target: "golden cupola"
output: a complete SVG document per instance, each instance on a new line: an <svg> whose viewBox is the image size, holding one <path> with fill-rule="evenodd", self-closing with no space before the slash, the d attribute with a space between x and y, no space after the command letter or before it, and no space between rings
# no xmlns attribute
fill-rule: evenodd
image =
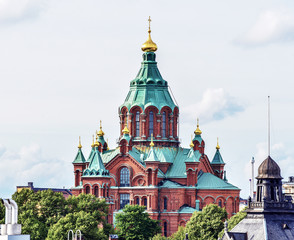
<svg viewBox="0 0 294 240"><path fill-rule="evenodd" d="M143 50L141 51L148 52L155 52L157 50L157 46L156 43L153 42L151 38L151 30L150 25L151 19L149 15L149 20L148 18L149 24L148 37L147 41L143 44L141 48Z"/></svg>
<svg viewBox="0 0 294 240"><path fill-rule="evenodd" d="M197 129L194 131L195 135L201 135L202 133L202 132L199 127L199 119L197 119Z"/></svg>

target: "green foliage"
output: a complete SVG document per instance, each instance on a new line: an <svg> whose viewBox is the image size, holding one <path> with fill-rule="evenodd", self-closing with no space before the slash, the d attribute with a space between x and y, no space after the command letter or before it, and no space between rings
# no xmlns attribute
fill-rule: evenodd
<svg viewBox="0 0 294 240"><path fill-rule="evenodd" d="M173 234L172 235L170 238L172 240L181 240L185 239L185 236L186 232L185 227L181 226L179 226L178 231Z"/></svg>
<svg viewBox="0 0 294 240"><path fill-rule="evenodd" d="M1 200L0 198L0 224L4 224L5 222L5 208L4 204L1 203L2 198Z"/></svg>
<svg viewBox="0 0 294 240"><path fill-rule="evenodd" d="M166 240L167 238L163 236L162 237L162 233L161 235L160 233L158 234L154 236L153 236L152 240Z"/></svg>
<svg viewBox="0 0 294 240"><path fill-rule="evenodd" d="M247 216L247 213L244 211L247 209L243 209L245 210L240 211L229 219L227 222L228 222L228 231L232 230L235 226ZM224 233L224 228L219 234L219 235L217 236L222 237Z"/></svg>
<svg viewBox="0 0 294 240"><path fill-rule="evenodd" d="M151 238L156 234L161 232L161 228L159 225L159 221L151 219L146 211L144 206L134 205L126 205L121 213L116 214L115 218L116 220L116 227L118 230L118 234L120 239L129 240L134 239L139 240L143 240Z"/></svg>
<svg viewBox="0 0 294 240"><path fill-rule="evenodd" d="M17 202L19 209L19 221L22 225L22 232L25 234L30 234L32 240L55 239L68 239L63 237L67 234L68 230L80 229L86 240L87 239L105 239L108 234L113 231L111 225L106 223L105 218L107 216L108 208L106 202L91 195L80 194L78 197L74 196L70 197L66 200L61 193L57 193L50 190L34 192L28 189L24 189L19 192L17 192L11 197ZM98 229L98 225L101 225L102 229Z"/></svg>
<svg viewBox="0 0 294 240"><path fill-rule="evenodd" d="M91 213L87 213L83 211L79 211L81 212L76 212L67 214L66 216L62 218L55 224L49 229L48 235L46 239L48 240L55 239L63 240L67 240L68 233L69 229L73 230L74 234L78 229L82 232L84 240L100 240L107 239L107 236L104 234L102 229L98 229L97 225L97 221Z"/></svg>
<svg viewBox="0 0 294 240"><path fill-rule="evenodd" d="M218 235L222 230L224 227L223 221L227 218L227 213L225 209L213 204L212 204L205 206L201 212L194 212L189 222L187 223L186 230L188 234L190 240L210 240L217 239Z"/></svg>

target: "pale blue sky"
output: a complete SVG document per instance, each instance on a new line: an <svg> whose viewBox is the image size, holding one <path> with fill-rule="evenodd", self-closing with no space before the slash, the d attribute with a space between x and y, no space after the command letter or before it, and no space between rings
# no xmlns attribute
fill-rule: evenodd
<svg viewBox="0 0 294 240"><path fill-rule="evenodd" d="M188 147L191 135L196 127L196 118L200 117L200 125L206 145L206 152L211 160L214 155L217 137L219 137L222 156L225 161L229 181L242 189L241 196L246 198L249 193L249 180L250 176L249 161L254 155L258 166L267 156L267 96L271 95L272 129L272 156L279 164L284 178L294 174L293 125L294 120L293 69L294 51L294 1L150 1L44 0L0 0L0 154L0 197L9 197L15 190L16 185L26 185L29 180L41 187L71 187L74 181L72 163L77 151L78 138L81 134L84 154L88 156L90 150L91 136L98 127L100 118L111 147L115 147L119 132L118 106L122 104L127 94L130 80L134 79L140 67L142 53L140 47L147 37L148 15L152 17L152 39L158 44L157 59L162 77L167 80L180 107L180 136L183 147Z"/></svg>

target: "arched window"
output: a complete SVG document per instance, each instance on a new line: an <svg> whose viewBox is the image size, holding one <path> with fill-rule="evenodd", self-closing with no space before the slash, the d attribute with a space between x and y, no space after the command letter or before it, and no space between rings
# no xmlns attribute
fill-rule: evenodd
<svg viewBox="0 0 294 240"><path fill-rule="evenodd" d="M164 197L164 210L167 210L167 199L168 198Z"/></svg>
<svg viewBox="0 0 294 240"><path fill-rule="evenodd" d="M167 237L167 222L164 222L164 236Z"/></svg>
<svg viewBox="0 0 294 240"><path fill-rule="evenodd" d="M94 195L97 197L99 197L99 191L98 186L95 186L94 189Z"/></svg>
<svg viewBox="0 0 294 240"><path fill-rule="evenodd" d="M166 114L164 111L162 114L162 137L164 137L165 139L166 135Z"/></svg>
<svg viewBox="0 0 294 240"><path fill-rule="evenodd" d="M149 113L149 135L150 137L152 133L153 135L154 123L154 115L152 111Z"/></svg>
<svg viewBox="0 0 294 240"><path fill-rule="evenodd" d="M138 196L135 201L135 204L139 205L139 200L140 200Z"/></svg>
<svg viewBox="0 0 294 240"><path fill-rule="evenodd" d="M85 191L86 189L86 194L90 194L90 187L88 186L86 186Z"/></svg>
<svg viewBox="0 0 294 240"><path fill-rule="evenodd" d="M140 136L140 113L138 110L136 113L136 120L135 118L136 123L136 127L135 136L138 137Z"/></svg>
<svg viewBox="0 0 294 240"><path fill-rule="evenodd" d="M218 206L221 207L222 207L222 201L220 199L218 202Z"/></svg>
<svg viewBox="0 0 294 240"><path fill-rule="evenodd" d="M126 167L125 167L121 169L120 174L120 186L125 187L130 186L130 176L129 169Z"/></svg>
<svg viewBox="0 0 294 240"><path fill-rule="evenodd" d="M147 198L145 198L147 197L143 198L143 204L147 209Z"/></svg>
<svg viewBox="0 0 294 240"><path fill-rule="evenodd" d="M123 209L125 205L129 204L130 200L129 201L130 197L130 194L120 194L120 209Z"/></svg>

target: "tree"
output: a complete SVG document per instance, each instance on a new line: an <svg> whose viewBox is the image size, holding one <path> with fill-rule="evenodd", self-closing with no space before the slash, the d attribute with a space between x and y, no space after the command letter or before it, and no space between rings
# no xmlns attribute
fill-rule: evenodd
<svg viewBox="0 0 294 240"><path fill-rule="evenodd" d="M185 227L181 226L179 226L178 229L178 231L173 234L172 235L170 238L172 240L181 240L185 239L186 232Z"/></svg>
<svg viewBox="0 0 294 240"><path fill-rule="evenodd" d="M244 210L240 211L235 215L230 218L227 222L228 222L228 231L232 230L235 226L247 216L246 207ZM224 228L219 234L219 235L217 236L222 237L224 233Z"/></svg>
<svg viewBox="0 0 294 240"><path fill-rule="evenodd" d="M151 219L146 211L144 206L134 205L126 205L121 213L116 214L115 219L116 227L118 230L119 239L130 240L134 239L139 240L143 240L151 238L156 234L161 232L161 228L159 225L159 221Z"/></svg>
<svg viewBox="0 0 294 240"><path fill-rule="evenodd" d="M76 212L67 214L66 216L62 218L55 224L49 229L48 234L46 240L57 239L62 240L66 240L68 235L68 231L71 229L75 234L76 230L80 230L83 236L83 239L88 240L106 240L107 236L104 234L103 229L99 229L97 226L97 221L94 216L89 213L87 213L84 211L79 211L81 212Z"/></svg>
<svg viewBox="0 0 294 240"><path fill-rule="evenodd" d="M4 224L5 220L5 209L4 204L1 203L2 199L0 199L0 224Z"/></svg>
<svg viewBox="0 0 294 240"><path fill-rule="evenodd" d="M194 212L188 223L187 222L186 230L188 234L190 240L208 240L217 239L218 235L222 230L224 226L223 222L227 217L227 213L225 209L213 204L212 204L205 206L201 212Z"/></svg>

